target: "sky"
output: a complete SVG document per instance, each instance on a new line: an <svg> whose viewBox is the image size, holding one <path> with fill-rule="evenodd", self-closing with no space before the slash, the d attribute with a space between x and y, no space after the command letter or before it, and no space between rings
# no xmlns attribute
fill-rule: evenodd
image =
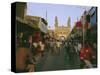
<svg viewBox="0 0 100 75"><path fill-rule="evenodd" d="M71 29L73 27L76 21L80 19L80 18L86 9L87 10L88 10L92 7L88 6L83 6L69 5L55 4L51 4L37 3L27 3L27 15L35 16L39 16L46 19L46 11L47 13L47 17L48 27L54 28L55 16L59 17L58 18L58 19L59 26L67 26L67 21L69 16L71 19Z"/></svg>

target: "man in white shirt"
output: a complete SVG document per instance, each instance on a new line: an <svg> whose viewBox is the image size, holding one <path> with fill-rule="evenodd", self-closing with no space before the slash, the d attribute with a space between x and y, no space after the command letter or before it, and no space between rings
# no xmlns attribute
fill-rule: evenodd
<svg viewBox="0 0 100 75"><path fill-rule="evenodd" d="M61 48L61 42L59 40L55 43L57 44L58 53L60 54L61 50L60 52Z"/></svg>
<svg viewBox="0 0 100 75"><path fill-rule="evenodd" d="M41 48L41 55L43 58L44 54L44 48L45 46L40 40L39 44Z"/></svg>

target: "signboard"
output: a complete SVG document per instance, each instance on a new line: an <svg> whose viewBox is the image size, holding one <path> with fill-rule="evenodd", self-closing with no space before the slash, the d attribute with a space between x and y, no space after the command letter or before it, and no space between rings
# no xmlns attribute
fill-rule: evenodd
<svg viewBox="0 0 100 75"><path fill-rule="evenodd" d="M47 27L40 19L39 26L40 30L45 33L47 33Z"/></svg>

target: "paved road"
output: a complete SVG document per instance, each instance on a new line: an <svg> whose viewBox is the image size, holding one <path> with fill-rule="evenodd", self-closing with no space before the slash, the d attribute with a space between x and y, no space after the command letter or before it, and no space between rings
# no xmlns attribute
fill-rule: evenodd
<svg viewBox="0 0 100 75"><path fill-rule="evenodd" d="M66 54L66 49L61 49L61 51L60 55L58 54L51 54L51 52L50 51L46 52L45 53L44 57L40 59L40 60L37 64L35 68L36 68L36 71L47 71L60 70L74 69L79 69L80 67L79 68L79 63L80 63L77 55L74 56L72 60L70 60L67 53Z"/></svg>

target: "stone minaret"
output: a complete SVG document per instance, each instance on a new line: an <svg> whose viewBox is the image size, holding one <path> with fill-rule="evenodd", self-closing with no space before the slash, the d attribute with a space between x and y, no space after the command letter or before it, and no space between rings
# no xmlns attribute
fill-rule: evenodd
<svg viewBox="0 0 100 75"><path fill-rule="evenodd" d="M68 27L72 26L71 25L71 21L70 17L68 17L67 26Z"/></svg>
<svg viewBox="0 0 100 75"><path fill-rule="evenodd" d="M54 23L55 28L58 27L58 19L56 15L55 18L55 25Z"/></svg>

